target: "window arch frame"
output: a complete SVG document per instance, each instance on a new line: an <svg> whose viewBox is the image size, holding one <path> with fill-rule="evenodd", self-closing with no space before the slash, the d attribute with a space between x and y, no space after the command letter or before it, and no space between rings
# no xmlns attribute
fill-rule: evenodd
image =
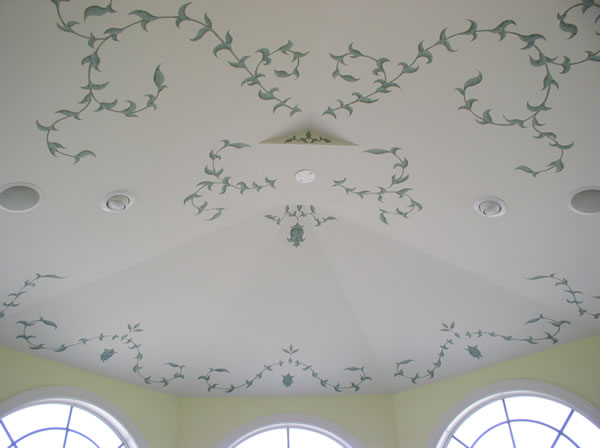
<svg viewBox="0 0 600 448"><path fill-rule="evenodd" d="M506 398L518 396L535 396L555 401L573 409L600 428L600 409L580 396L560 386L540 381L530 380L514 379L493 383L472 392L453 406L445 415L432 433L426 446L428 448L445 448L458 427L473 414L489 403Z"/></svg>
<svg viewBox="0 0 600 448"><path fill-rule="evenodd" d="M53 403L70 405L89 412L106 424L121 438L126 448L149 448L140 432L131 421L127 415L110 402L90 392L74 388L57 386L39 388L20 393L0 402L0 419L20 410L36 405Z"/></svg>
<svg viewBox="0 0 600 448"><path fill-rule="evenodd" d="M367 448L355 436L345 429L338 425L325 419L307 414L289 413L282 413L265 416L251 421L238 427L218 443L216 448L234 448L239 444L248 439L258 434L269 430L283 428L297 428L310 430L325 435L341 445L344 448Z"/></svg>

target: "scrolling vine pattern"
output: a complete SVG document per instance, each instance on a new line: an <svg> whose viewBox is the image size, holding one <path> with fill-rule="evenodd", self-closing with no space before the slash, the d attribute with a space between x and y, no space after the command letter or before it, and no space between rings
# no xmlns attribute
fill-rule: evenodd
<svg viewBox="0 0 600 448"><path fill-rule="evenodd" d="M386 197L393 196L397 200L402 200L405 202L402 208L398 207L391 211L383 208L379 208L379 220L385 224L389 224L387 215L397 215L407 219L412 212L422 210L423 206L410 195L411 188L399 188L399 186L408 180L409 176L406 172L408 165L408 160L397 153L402 149L398 147L393 147L389 149L369 149L364 152L376 155L391 154L396 160L392 168L401 170L392 176L388 187L376 186L377 190L361 189L354 187L350 187L346 184L347 178L339 180L334 180L332 187L340 187L348 194L354 195L363 199L367 196L376 196L379 202L384 203Z"/></svg>
<svg viewBox="0 0 600 448"><path fill-rule="evenodd" d="M280 88L267 86L264 68L272 63L274 57L282 55L291 59L292 68L288 71L276 68L272 71L277 78L298 78L301 59L309 53L294 50L292 40L274 50L260 48L252 55L238 56L233 47L233 37L228 30L224 35L213 28L213 23L206 13L201 21L187 15L187 9L191 2L183 4L178 10L176 15L158 16L143 10L135 10L128 13L136 18L125 26L107 28L101 36L97 36L92 32L79 31L81 23L74 20L65 20L60 4L70 0L49 0L55 5L58 18L58 28L63 31L86 41L92 52L81 60L81 65L86 66L87 84L81 88L87 93L80 102L81 106L76 110L62 109L55 112L61 116L48 125L44 125L37 121L37 128L45 133L48 150L55 157L61 156L72 158L74 163L78 163L82 158L96 155L93 151L85 150L72 154L70 150L61 143L52 138L53 133L58 131L57 125L69 119L82 120L81 115L90 108L96 107L95 112L107 111L124 115L126 117L135 117L139 113L151 108L156 109L156 102L161 92L166 88L164 75L159 64L155 69L153 79L155 86L155 91L146 95L145 105L139 107L133 99L121 100L117 99L107 100L99 97L100 92L107 87L110 81L103 82L95 80L95 75L100 72L101 50L110 44L119 41L119 37L138 26L146 32L150 23L158 21L173 20L178 29L182 23L190 23L200 27L191 41L198 41L206 35L211 35L217 41L212 53L218 57L222 51L229 55L228 65L245 73L246 78L242 80L242 85L258 87L258 97L262 100L275 102L273 113L280 109L289 111L290 116L302 111L299 106L287 104L292 98L282 98L278 93ZM112 0L105 6L93 5L86 8L83 14L84 22L91 17L115 13ZM255 66L248 65L254 60L259 59Z"/></svg>
<svg viewBox="0 0 600 448"><path fill-rule="evenodd" d="M503 116L502 120L494 119L490 108L478 113L473 109L476 98L467 96L467 90L481 83L484 78L480 71L477 76L466 81L463 87L456 89L463 98L464 103L458 110L466 110L474 116L477 123L482 125L530 127L534 133L533 138L544 140L552 147L559 151L558 158L547 164L545 168L535 170L525 165L521 165L514 169L534 176L553 170L558 173L564 169L563 153L573 147L573 143L561 143L554 132L542 130L544 125L541 121L542 113L551 109L548 103L552 93L560 87L555 77L554 69L562 69L558 74L565 75L575 66L590 61L600 62L600 51L586 51L586 56L576 61L571 60L568 56L549 57L537 43L546 39L542 34L522 34L509 28L517 25L514 20L504 20L495 28L483 29L473 20L469 20L470 25L467 30L448 35L446 28L441 31L438 40L427 47L423 40L418 44L417 53L411 62L400 61L397 65L402 67L399 73L393 75L386 65L391 60L385 57L373 57L355 48L352 43L348 47L348 51L340 55L330 54L336 65L332 75L334 79L338 78L351 84L361 80L351 74L341 72L351 59L368 61L374 66L372 73L376 79L372 82L376 85L369 93L354 92L351 100L337 100L338 106L328 106L322 115L329 115L335 118L342 109L351 115L356 107L362 104L371 104L377 102L381 96L401 87L397 82L402 76L416 73L423 59L428 64L433 61L433 50L440 46L451 52L456 52L451 43L461 36L469 36L473 42L481 34L497 34L501 42L508 36L519 40L525 44L520 50L534 52L528 56L531 66L545 70L542 85L543 99L538 102L526 101L526 114L520 118ZM568 14L574 9L580 7L584 15L591 7L600 8L600 4L592 0L585 0L570 7L563 13L557 15L560 29L569 34L568 40L572 38L579 32L577 26L566 21ZM599 14L595 22L600 23Z"/></svg>
<svg viewBox="0 0 600 448"><path fill-rule="evenodd" d="M268 214L264 216L279 225L288 218L295 219L296 221L294 225L290 227L290 238L286 239L295 247L299 247L301 243L305 241L304 236L304 226L299 223L304 218L312 218L317 228L328 221L337 219L335 217L331 216L324 218L319 218L315 208L312 204L307 209L302 205L297 205L294 211L289 204L285 206L284 213L280 217Z"/></svg>
<svg viewBox="0 0 600 448"><path fill-rule="evenodd" d="M212 216L206 220L211 221L220 217L224 209L223 207L209 208L207 201L203 199L207 192L212 192L214 187L221 190L217 194L225 194L228 189L238 190L241 195L248 191L254 191L258 192L265 187L270 187L274 189L276 180L273 180L268 177L264 178L264 184L260 184L255 181L240 181L236 182L229 176L223 176L225 168L217 166L217 161L222 160L222 155L223 151L230 148L236 149L251 148L248 144L240 142L231 142L228 140L222 140L222 146L216 150L212 149L209 153L210 163L204 167L204 173L209 176L211 180L203 180L198 183L194 192L187 196L183 201L184 205L189 204L196 209L196 216L205 212L213 212Z"/></svg>
<svg viewBox="0 0 600 448"><path fill-rule="evenodd" d="M298 136L294 135L286 139L284 143L294 143L315 144L330 144L333 142L328 138L324 137L320 135L314 135L308 130L304 136Z"/></svg>
<svg viewBox="0 0 600 448"><path fill-rule="evenodd" d="M393 377L400 377L410 380L413 384L434 378L436 371L442 367L443 361L448 351L461 342L487 337L492 338L498 338L508 342L523 342L534 345L548 340L554 344L559 342L558 336L564 325L572 325L569 320L558 320L544 316L543 313L529 320L523 325L538 324L546 324L548 330L544 331L543 335L518 337L493 331L480 330L459 332L454 323L442 323L441 332L445 332L449 336L442 345L431 368L407 374L404 370L406 365L416 361L412 359L406 359L402 361L396 362L396 371ZM528 280L551 279L556 281L555 286L564 286L564 290L569 296L565 302L577 306L579 316L589 315L595 319L600 318L600 313L591 313L581 306L584 302L577 297L583 292L571 289L566 278L560 277L555 274L542 275L526 278ZM471 345L467 343L465 349L474 359L481 359L483 355L478 345ZM596 299L600 299L600 296L591 296Z"/></svg>
<svg viewBox="0 0 600 448"><path fill-rule="evenodd" d="M42 274L36 273L34 277L25 281L23 285L18 291L11 293L7 295L7 300L2 303L2 307L0 310L0 318L5 317L7 310L15 308L21 305L18 301L20 297L27 293L36 286L38 280L46 278L51 279L62 279L66 278L53 274Z"/></svg>
<svg viewBox="0 0 600 448"><path fill-rule="evenodd" d="M214 377L219 374L230 374L229 370L225 368L209 368L207 372L197 379L205 382L209 392L215 390L230 393L242 388L247 389L251 387L265 375L272 372L276 369L282 369L286 367L290 369L295 369L310 375L316 381L318 381L321 387L327 389L331 389L337 392L341 392L348 390L356 392L360 390L360 386L366 381L373 380L365 372L365 367L348 367L344 369L345 371L354 372L358 375L358 379L347 384L342 384L341 382L331 383L314 369L312 365L306 363L296 358L295 354L300 350L291 345L289 347L280 349L287 355L287 360L281 359L273 363L263 365L263 367L251 377L244 380L244 382L227 386L222 386L217 383ZM282 375L282 385L287 388L293 385L295 376L291 375L289 371Z"/></svg>

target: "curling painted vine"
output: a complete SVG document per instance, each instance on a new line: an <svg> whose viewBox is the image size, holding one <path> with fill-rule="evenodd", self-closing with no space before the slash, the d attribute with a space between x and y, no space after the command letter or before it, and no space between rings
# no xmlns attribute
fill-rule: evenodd
<svg viewBox="0 0 600 448"><path fill-rule="evenodd" d="M316 211L316 209L312 204L307 208L301 205L298 205L294 208L287 204L281 217L268 214L264 216L279 225L288 218L295 219L295 224L290 227L290 238L286 239L295 247L299 247L301 243L305 241L304 236L304 226L299 223L304 219L302 218L312 218L317 228L328 221L337 219L335 217L331 216L324 218L319 218Z"/></svg>
<svg viewBox="0 0 600 448"><path fill-rule="evenodd" d="M228 140L223 140L221 148L213 149L209 152L210 164L205 166L204 171L206 175L210 176L209 180L200 181L197 185L195 191L186 197L183 202L184 205L189 204L196 209L196 215L208 212L213 212L211 217L206 220L211 221L219 218L225 209L222 207L210 208L208 202L203 198L208 194L215 191L212 189L219 189L218 194L225 194L228 189L238 190L241 195L248 191L254 191L258 192L262 189L268 187L275 189L275 181L265 176L264 184L260 184L255 181L235 181L229 176L223 176L225 168L217 166L217 161L222 160L222 154L224 150L232 148L237 149L250 148L249 144L238 142L233 143Z"/></svg>
<svg viewBox="0 0 600 448"><path fill-rule="evenodd" d="M431 368L411 373L405 372L406 365L416 361L412 359L406 359L402 361L396 362L396 370L395 377L400 377L410 380L413 384L434 378L436 371L441 368L448 351L458 344L466 345L465 349L472 357L479 359L483 357L481 350L477 344L471 345L465 341L483 338L498 338L508 342L520 342L534 345L548 341L554 344L559 342L558 336L564 325L571 325L571 321L552 319L542 314L526 321L524 325L545 324L547 329L537 336L530 335L518 337L493 331L480 330L482 329L459 332L454 322L448 324L443 322L440 331L448 334L446 341L441 345ZM584 302L577 296L583 294L581 291L573 290L566 279L555 274L530 277L526 279L531 280L551 279L556 282L555 287L563 286L565 291L569 296L565 301L576 306L579 316L590 316L596 319L600 318L600 313L592 313L582 306ZM591 296L596 299L600 299L600 296Z"/></svg>
<svg viewBox="0 0 600 448"><path fill-rule="evenodd" d="M29 292L33 288L34 288L39 280L47 278L48 279L62 279L66 278L53 274L42 274L36 273L34 277L25 281L22 287L18 291L11 293L7 295L7 300L2 303L2 308L0 308L0 318L5 317L6 313L9 309L13 309L21 305L18 301L20 297Z"/></svg>
<svg viewBox="0 0 600 448"><path fill-rule="evenodd" d="M53 137L58 130L57 126L66 120L81 120L84 112L93 108L95 112L106 111L121 114L126 117L136 117L139 113L151 108L156 109L156 102L161 92L166 88L165 77L160 65L156 67L153 75L154 91L145 95L145 104L140 106L132 99L104 99L101 94L111 81L101 81L96 79L100 71L101 57L102 50L118 42L123 34L138 27L147 32L149 24L158 21L173 21L178 29L184 23L194 24L197 32L191 41L198 41L206 36L212 36L216 43L213 53L216 58L223 52L229 55L227 62L230 66L241 71L245 74L241 85L256 86L260 100L275 102L273 113L279 109L289 111L290 116L302 111L299 106L287 104L292 98L282 98L279 94L279 88L267 86L265 67L271 65L273 58L282 55L291 59L291 69L285 70L277 68L272 71L276 78L298 78L301 59L309 53L294 51L292 40L273 50L261 47L253 54L239 56L233 48L233 38L229 30L224 34L216 30L206 12L201 20L188 16L187 8L191 3L185 3L178 10L176 15L156 16L144 10L135 10L128 13L135 18L124 26L107 28L102 35L95 36L93 32L81 31L83 24L74 20L65 20L61 5L69 0L49 0L55 5L58 18L58 28L62 31L85 41L92 51L80 61L86 71L86 85L81 88L86 92L76 109L62 109L55 112L61 116L47 125L36 122L37 128L45 133L48 150L55 157L61 156L73 159L74 164L79 162L82 158L96 155L93 151L85 150L74 153ZM109 0L106 6L95 5L89 6L83 11L83 22L92 17L116 13L113 7L113 0ZM255 59L259 61L250 65Z"/></svg>
<svg viewBox="0 0 600 448"><path fill-rule="evenodd" d="M135 361L132 367L132 371L143 380L145 384L160 384L167 387L174 380L184 378L183 371L185 366L172 362L164 363L174 369L174 373L167 378L163 376L159 379L153 379L152 375L145 375L142 363L143 355L141 349L141 344L137 343L135 339L136 334L143 331L139 323L133 325L127 324L127 331L122 333L106 333L102 332L95 336L87 338L80 338L75 342L56 345L50 345L39 342L41 338L31 333L36 326L41 325L57 330L58 326L55 322L39 317L41 318L29 321L23 320L16 322L23 326L22 332L15 337L25 341L31 350L63 352L77 346L86 345L96 342L104 343L104 347L99 356L99 361L106 362L110 360L117 352L116 348L120 345L131 352Z"/></svg>
<svg viewBox="0 0 600 448"><path fill-rule="evenodd" d="M399 169L400 171L392 175L389 187L377 186L376 190L362 189L355 187L350 187L346 184L347 178L339 180L334 180L333 187L340 187L348 194L354 195L363 199L368 196L375 196L380 203L385 203L385 198L390 196L397 200L403 201L403 205L391 210L379 208L379 220L385 224L389 224L387 215L397 215L406 218L415 211L421 211L423 207L420 203L414 200L410 193L411 188L400 188L401 185L408 180L409 176L405 171L408 166L408 160L402 157L397 153L402 149L398 147L393 147L389 149L370 149L363 152L378 155L392 155L396 160L393 166L394 170Z"/></svg>
<svg viewBox="0 0 600 448"><path fill-rule="evenodd" d="M541 120L542 113L550 110L549 101L551 94L559 88L555 70L560 69L559 75L565 75L575 66L589 61L596 62L600 61L600 50L586 52L586 56L575 61L567 56L548 56L538 44L546 38L540 34L522 34L512 29L517 23L513 20L504 20L494 28L482 29L474 20L469 20L470 25L467 30L447 35L447 28L441 31L438 39L430 45L425 45L424 41L419 42L416 56L409 62L402 61L397 64L402 67L399 73L388 68L391 59L384 57L373 57L357 49L350 43L347 52L337 55L329 54L336 64L332 76L353 84L361 79L342 71L351 60L364 60L372 63L375 87L367 93L354 92L351 100L337 100L338 106L328 106L322 115L329 115L335 118L339 112L344 111L351 115L356 107L362 104L371 104L377 102L381 96L400 88L398 82L402 76L417 73L423 60L428 64L433 61L432 49L443 48L450 52L456 52L451 43L462 36L470 37L472 42L482 34L496 34L502 42L506 37L518 40L524 44L521 50L529 52L529 60L532 66L543 70L544 75L542 85L543 96L541 100L526 100L526 113L520 117L493 118L490 107L482 112L474 111L474 104L478 99L467 95L467 90L480 84L484 78L481 72L466 81L463 87L456 89L463 98L464 104L458 108L470 112L479 124L483 125L528 127L532 129L534 138L544 140L559 152L558 157L543 168L535 170L525 165L521 165L514 169L534 176L550 171L561 172L564 168L564 152L572 148L574 144L559 141L556 133L542 129L544 125ZM579 6L584 14L591 8L600 8L600 4L593 0L585 0L570 7L563 13L557 15L560 29L569 34L568 40L572 38L579 32L577 26L566 21L568 14ZM595 22L600 23L599 14Z"/></svg>
<svg viewBox="0 0 600 448"><path fill-rule="evenodd" d="M227 393L232 393L239 389L246 389L250 388L264 376L278 370L288 369L287 373L282 375L282 386L288 388L293 385L295 376L291 375L289 369L297 370L301 373L309 374L314 380L318 382L322 388L331 389L337 392L341 392L348 390L356 392L360 390L360 386L366 381L370 381L373 379L366 375L364 367L346 367L344 371L355 372L358 376L357 380L349 382L349 384L343 384L339 382L334 383L330 383L328 379L321 376L318 372L314 370L313 366L298 359L294 356L299 350L291 345L287 348L280 349L287 355L287 360L282 359L270 364L264 364L263 368L239 384L231 384L228 386L221 386L215 379L216 375L230 374L229 370L225 368L209 368L207 372L197 379L205 382L209 392L216 391L221 391Z"/></svg>

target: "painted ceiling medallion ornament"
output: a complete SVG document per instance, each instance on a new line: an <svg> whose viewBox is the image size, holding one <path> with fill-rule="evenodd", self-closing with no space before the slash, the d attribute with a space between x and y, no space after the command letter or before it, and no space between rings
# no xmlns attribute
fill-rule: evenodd
<svg viewBox="0 0 600 448"><path fill-rule="evenodd" d="M282 348L281 351L288 355L287 360L282 359L270 364L265 364L261 370L237 385L223 386L219 385L214 377L224 374L230 374L229 370L225 368L209 368L206 374L202 375L197 379L206 382L208 392L217 391L221 391L227 393L232 393L239 389L247 389L253 386L266 375L276 370L280 370L284 367L289 368L294 367L300 373L304 373L311 376L316 381L318 381L321 387L327 389L331 389L337 392L350 391L356 392L360 390L360 386L366 381L373 380L365 372L365 367L348 367L343 370L358 374L357 380L344 384L340 382L333 384L329 382L329 379L323 378L318 372L314 370L313 366L297 359L294 355L300 350L291 345L287 348ZM293 386L295 377L288 372L282 375L282 384L285 389Z"/></svg>
<svg viewBox="0 0 600 448"><path fill-rule="evenodd" d="M375 196L379 202L385 203L386 199L392 197L392 199L400 202L394 210L379 208L379 220L385 224L389 224L387 216L392 215L398 215L407 218L415 211L421 211L423 207L420 203L414 200L410 193L411 188L400 188L401 184L405 183L409 177L405 172L408 165L408 160L398 155L401 148L397 147L393 147L389 149L370 149L363 152L378 155L392 155L396 160L393 166L393 170L400 169L400 171L392 175L390 184L386 187L381 186L377 186L375 190L351 187L346 184L347 178L339 180L334 180L333 187L341 187L347 194L351 194L363 199L368 196Z"/></svg>
<svg viewBox="0 0 600 448"><path fill-rule="evenodd" d="M227 61L230 66L243 72L245 77L241 85L256 86L260 100L275 102L273 112L280 109L288 110L290 117L301 110L299 106L287 104L291 98L282 99L278 93L280 88L268 86L266 82L267 74L265 68L271 64L274 57L284 56L291 60L293 67L290 71L275 68L269 75L273 75L277 78L299 78L300 60L309 53L292 50L294 42L290 41L273 50L261 47L254 54L238 56L233 47L233 38L228 30L224 35L213 28L213 23L205 12L203 19L196 19L187 15L186 9L192 2L184 3L178 10L176 15L156 16L144 10L134 10L129 13L133 18L128 24L107 28L102 35L97 36L92 32L82 30L83 24L75 20L65 20L61 7L66 0L50 0L55 4L59 22L58 26L60 30L84 41L93 51L81 60L87 74L87 84L81 88L87 93L79 102L80 106L72 110L62 109L56 112L60 117L47 125L36 122L38 129L45 132L48 150L55 157L62 156L74 159L72 163L77 163L84 157L96 155L93 151L85 150L74 153L51 136L58 131L57 125L69 119L81 120L83 113L94 108L94 112L106 111L121 114L126 117L137 117L137 114L151 108L156 109L156 101L162 91L166 88L164 75L159 64L155 69L153 77L155 91L145 95L145 104L140 106L132 99L119 99L102 95L110 81L98 80L102 50L117 44L122 35L139 26L146 32L150 23L158 21L173 21L178 29L184 22L195 27L196 33L190 41L198 41L206 35L210 35L216 44L212 52L216 58L224 51L229 56ZM113 6L113 0L109 0L106 6L96 5L88 6L83 13L83 22L92 17L109 15L116 12ZM255 60L259 61L252 68L249 63Z"/></svg>
<svg viewBox="0 0 600 448"><path fill-rule="evenodd" d="M265 187L270 187L274 189L276 180L273 180L268 177L264 177L264 184L260 184L255 181L235 181L229 176L223 176L225 167L221 167L218 161L222 160L222 154L225 149L236 149L251 148L248 144L239 142L233 143L226 139L222 141L223 145L218 150L212 149L209 154L210 162L204 169L204 173L209 176L208 180L204 180L199 182L195 191L184 199L183 204L189 204L196 209L196 215L208 212L212 212L211 218L207 218L208 222L219 218L225 209L221 207L210 208L208 202L204 199L208 194L214 193L223 195L230 189L239 191L240 195L247 191L254 191L258 192Z"/></svg>
<svg viewBox="0 0 600 448"><path fill-rule="evenodd" d="M288 218L295 219L295 224L290 227L290 238L286 239L295 247L299 247L301 243L305 241L304 236L304 226L299 223L304 219L302 218L312 218L317 228L324 223L331 220L335 220L337 218L331 216L324 218L319 218L316 211L316 209L312 204L307 208L302 205L296 205L295 209L289 205L285 205L284 213L279 217L272 215L265 215L266 218L272 220L278 225Z"/></svg>
<svg viewBox="0 0 600 448"><path fill-rule="evenodd" d="M425 372L419 371L413 374L407 374L404 370L406 365L416 361L412 359L406 359L402 361L396 362L396 370L395 377L400 377L410 380L413 384L434 378L436 371L442 367L443 360L449 350L460 343L464 344L472 339L491 338L501 339L508 342L519 342L531 344L536 344L549 341L555 344L559 342L558 335L564 325L572 325L569 320L557 320L540 314L526 321L524 325L535 324L539 325L546 324L547 328L542 335L536 336L531 335L519 337L481 329L459 332L454 323L442 323L441 332L445 332L449 336L441 346L438 354L430 369L426 369ZM525 279L530 280L550 279L556 282L555 286L563 286L565 291L570 297L566 299L567 303L576 305L579 316L590 316L596 319L600 318L600 312L592 313L582 306L585 302L577 297L584 293L572 289L566 279L554 274L530 277ZM483 355L478 345L471 345L467 343L465 349L469 355L476 359L481 359ZM600 299L600 296L590 296L595 299Z"/></svg>
<svg viewBox="0 0 600 448"><path fill-rule="evenodd" d="M343 110L351 115L356 107L362 104L371 104L377 102L381 96L401 87L396 82L404 75L414 74L420 67L419 63L423 60L428 64L433 60L432 50L443 47L450 52L458 51L452 47L451 42L460 41L462 36L469 36L474 42L480 34L498 34L500 42L507 38L516 40L525 45L520 49L528 52L530 64L541 71L543 78L541 83L543 95L537 95L525 101L524 110L521 116L502 114L502 119L494 118L490 107L481 112L474 111L474 105L479 99L467 96L467 90L479 85L484 78L481 72L466 81L463 87L456 89L463 98L464 104L458 108L468 111L480 125L507 126L516 126L532 129L534 138L543 140L558 151L558 158L548 163L545 168L535 170L523 164L514 169L534 176L550 171L561 172L564 168L563 157L565 151L573 147L573 143L565 143L560 141L555 133L542 128L545 124L541 121L543 112L550 111L549 100L551 96L559 87L555 75L566 75L575 66L588 62L600 62L600 50L587 50L585 57L574 60L567 56L550 56L541 49L540 43L546 40L542 34L522 34L513 30L516 25L516 21L508 19L503 21L494 28L482 29L474 20L469 20L470 25L467 30L447 35L447 29L443 29L435 42L427 46L421 41L418 45L416 56L410 62L400 61L397 65L402 67L399 72L385 66L391 59L368 55L349 45L347 52L337 55L329 53L335 63L335 68L331 76L352 84L361 79L348 73L341 72L353 60L362 60L374 66L373 71L375 88L367 93L354 92L351 100L338 100L338 106L328 106L323 114L337 118L337 114ZM580 7L583 15L591 8L600 8L600 5L593 0L586 0L570 7L563 13L557 15L558 25L561 30L569 34L568 39L573 38L578 32L577 26L566 21L568 15L574 9Z"/></svg>
<svg viewBox="0 0 600 448"><path fill-rule="evenodd" d="M324 137L320 135L314 135L308 130L304 136L298 136L294 135L286 139L283 143L293 143L314 144L331 144L333 143L331 139Z"/></svg>

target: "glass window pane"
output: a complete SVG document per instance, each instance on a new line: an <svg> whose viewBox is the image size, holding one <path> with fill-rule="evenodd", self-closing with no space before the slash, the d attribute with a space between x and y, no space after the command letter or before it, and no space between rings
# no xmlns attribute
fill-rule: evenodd
<svg viewBox="0 0 600 448"><path fill-rule="evenodd" d="M560 430L567 418L571 409L561 403L543 398L532 396L519 396L505 399L508 415L511 420L520 419L529 419L544 422Z"/></svg>
<svg viewBox="0 0 600 448"><path fill-rule="evenodd" d="M1 448L5 448L9 446L11 442L6 433L4 429L0 426L0 446Z"/></svg>
<svg viewBox="0 0 600 448"><path fill-rule="evenodd" d="M511 425L516 446L519 447L533 447L537 446L542 447L551 447L559 432L539 424L528 422L512 422Z"/></svg>
<svg viewBox="0 0 600 448"><path fill-rule="evenodd" d="M98 445L102 447L118 447L121 443L119 438L112 429L96 416L80 408L74 408L73 411L69 428L77 431L86 435L93 440Z"/></svg>
<svg viewBox="0 0 600 448"><path fill-rule="evenodd" d="M64 440L66 432L65 430L45 430L31 435L18 442L18 448L63 448Z"/></svg>
<svg viewBox="0 0 600 448"><path fill-rule="evenodd" d="M67 423L70 406L63 404L41 404L22 409L11 414L2 419L12 437L15 441L30 432L43 427L56 427L65 428Z"/></svg>
<svg viewBox="0 0 600 448"><path fill-rule="evenodd" d="M573 444L570 440L563 436L561 436L554 448L578 448L577 446Z"/></svg>
<svg viewBox="0 0 600 448"><path fill-rule="evenodd" d="M120 445L103 445L98 443L97 445L91 442L87 439L79 434L70 431L68 435L67 440L66 448L97 448L97 446L111 448L115 448ZM93 434L86 434L88 437L93 438Z"/></svg>
<svg viewBox="0 0 600 448"><path fill-rule="evenodd" d="M582 448L597 448L600 440L600 429L587 419L580 414L575 412L567 424L564 433L570 437L576 443Z"/></svg>
<svg viewBox="0 0 600 448"><path fill-rule="evenodd" d="M287 432L286 428L277 428L279 429L268 430L260 433L244 441L235 447L237 448L287 448Z"/></svg>
<svg viewBox="0 0 600 448"><path fill-rule="evenodd" d="M497 424L506 420L504 409L501 400L493 402L482 407L465 420L455 433L454 435L464 443L470 447L478 437L489 428Z"/></svg>
<svg viewBox="0 0 600 448"><path fill-rule="evenodd" d="M295 428L290 428L290 448L343 448L340 444L329 437L314 431L305 429Z"/></svg>
<svg viewBox="0 0 600 448"><path fill-rule="evenodd" d="M493 429L483 436L472 448L513 448L512 440L510 435L510 431L507 424L503 424ZM533 446L539 446L538 444Z"/></svg>

